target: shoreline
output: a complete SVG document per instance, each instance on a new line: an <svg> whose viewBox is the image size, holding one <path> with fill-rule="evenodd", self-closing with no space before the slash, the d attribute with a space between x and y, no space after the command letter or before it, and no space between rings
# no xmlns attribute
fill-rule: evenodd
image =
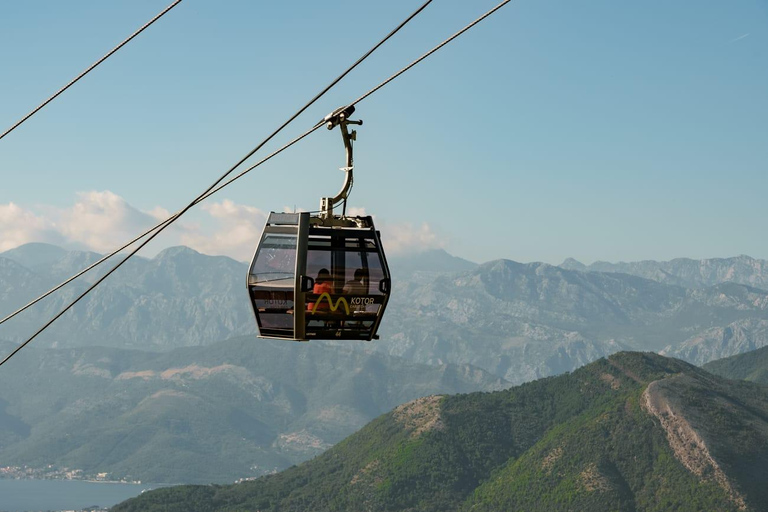
<svg viewBox="0 0 768 512"><path fill-rule="evenodd" d="M171 483L148 483L140 481L131 481L97 480L82 478L66 478L44 477L14 477L0 476L0 480L13 481L57 481L64 482L68 481L75 482L82 482L98 484L115 484L141 486L164 487L183 485L187 485L189 484Z"/></svg>

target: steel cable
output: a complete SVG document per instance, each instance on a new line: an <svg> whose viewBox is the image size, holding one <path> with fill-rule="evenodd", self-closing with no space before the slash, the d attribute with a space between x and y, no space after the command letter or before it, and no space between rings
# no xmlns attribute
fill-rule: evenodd
<svg viewBox="0 0 768 512"><path fill-rule="evenodd" d="M430 4L433 0L428 0L418 9L401 23L379 42L361 57L341 75L303 107L293 116L242 159L218 180L205 192L196 198L187 208L176 213L167 219L149 229L128 242L38 297L0 320L0 325L14 317L106 261L158 229L163 230L168 224L172 223L187 210L241 177L254 168L310 133L306 133L292 142L224 184L218 188L214 188L219 183L270 140L330 89L334 86L359 64L369 56ZM0 362L0 366L6 361Z"/></svg>
<svg viewBox="0 0 768 512"><path fill-rule="evenodd" d="M449 43L497 11L502 7L511 2L511 0L504 0L496 6L439 44L432 49L379 84L348 105L356 105L413 67L436 52Z"/></svg>
<svg viewBox="0 0 768 512"><path fill-rule="evenodd" d="M176 0L139 29L97 61L90 66L79 75L38 106L0 135L0 140L10 133L65 91L77 82L87 74L137 36L147 28L181 2L183 0Z"/></svg>
<svg viewBox="0 0 768 512"><path fill-rule="evenodd" d="M92 265L16 312L2 320L0 324L4 322L65 285L137 241L151 233L148 239L143 242L107 273L94 283L73 301L24 342L15 349L0 362L0 367L4 364L96 287L166 228L192 207L229 185L252 170L296 143L323 126L321 122L255 164L246 169L222 184L221 181L243 163L247 158L243 159L203 193L183 209L130 242ZM432 49L361 96L349 105L355 105L365 99L467 31L511 1L505 0L436 46ZM248 155L248 158L267 142L265 141ZM278 130L269 137L276 136ZM321 96L317 95L313 102Z"/></svg>
<svg viewBox="0 0 768 512"><path fill-rule="evenodd" d="M147 239L140 244L108 272L97 280L80 295L25 341L21 344L0 362L1 366L28 344L116 270L159 234L194 206L225 186L231 183L262 163L305 137L323 125L317 125L277 151L233 178L222 186L217 188L219 184L280 132L346 76L368 57L427 7L434 0L428 0L422 5L356 61L260 143L250 151L210 186L185 207L169 218L114 252L109 256L101 259L99 264L149 234ZM4 322L65 285L77 277L73 277L53 289L6 318L0 323ZM78 277L97 265L95 264L80 272Z"/></svg>
<svg viewBox="0 0 768 512"><path fill-rule="evenodd" d="M219 185L225 178L289 123L287 121L281 128L277 130L266 140L226 173L203 193L183 209L138 237L124 246L105 257L45 294L23 308L3 319L0 323L4 322L65 285L137 241L146 236L151 235L104 275L96 281L73 301L0 362L0 367L4 364L70 309L159 234L191 208L230 184L265 162L301 140L321 127L324 123L319 123L310 129L258 162L224 183ZM400 70L348 105L355 105L362 101L470 29L511 1L505 0L495 7L408 65ZM334 82L338 82L350 69ZM316 101L322 94L314 98L312 102ZM311 103L302 109L300 113L308 107ZM323 93L330 89L330 85ZM296 115L291 120L295 119Z"/></svg>

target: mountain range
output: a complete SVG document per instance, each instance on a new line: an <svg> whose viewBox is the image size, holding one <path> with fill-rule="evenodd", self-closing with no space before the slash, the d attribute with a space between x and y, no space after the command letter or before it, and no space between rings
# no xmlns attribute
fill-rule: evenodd
<svg viewBox="0 0 768 512"><path fill-rule="evenodd" d="M725 282L731 282L764 289L768 289L768 261L742 255L737 257L704 259L677 258L669 261L660 262L651 260L613 263L600 261L585 265L572 258L567 259L559 266L571 270L630 274L663 283L681 286L688 288L704 288Z"/></svg>
<svg viewBox="0 0 768 512"><path fill-rule="evenodd" d="M379 350L423 363L460 362L478 366L516 383L572 370L596 359L621 350L658 351L699 364L768 344L768 291L732 282L723 282L704 288L688 288L621 273L575 271L541 263L523 264L507 260L498 260L483 264L471 271L438 275L396 283L389 315L398 321L382 323L382 343L375 345Z"/></svg>
<svg viewBox="0 0 768 512"><path fill-rule="evenodd" d="M36 343L44 346L65 347L97 345L152 350L166 350L179 347L209 344L234 336L256 333L255 323L245 290L245 265L229 258L203 255L185 247L175 247L164 250L152 259L135 257L108 278L92 293L56 322L55 327L44 332ZM47 244L29 244L0 254L0 309L10 313L100 258L96 253L64 250ZM19 342L40 326L41 319L49 319L115 264L108 262L26 311L0 327L0 337Z"/></svg>
<svg viewBox="0 0 768 512"><path fill-rule="evenodd" d="M378 350L424 364L473 364L515 384L567 371L619 350L653 350L698 364L762 347L768 343L768 262L743 256L722 259L582 265L570 259L560 266L499 260L478 265L438 250L390 259L394 280L392 298L380 331L382 339L373 346ZM227 338L255 333L255 324L243 283L247 265L225 257L205 256L183 246L165 250L152 259L138 258L129 262L34 341L41 346L64 347L97 345L146 350L161 350L209 344ZM100 256L94 253L70 251L44 244L29 244L0 254L0 309L11 312ZM73 284L0 327L0 337L20 342L105 269L92 276ZM367 344L348 343L353 348Z"/></svg>
<svg viewBox="0 0 768 512"><path fill-rule="evenodd" d="M531 512L572 511L761 511L768 505L768 388L749 382L728 380L681 361L647 353L619 352L568 374L539 380L504 391L447 396L429 396L398 406L318 457L283 472L233 486L186 486L151 491L113 508L114 512L190 511L368 511L407 510L428 512L525 510Z"/></svg>
<svg viewBox="0 0 768 512"><path fill-rule="evenodd" d="M477 265L439 250L391 260L394 282L392 299L377 342L275 343L257 340L244 286L245 264L223 257L205 256L185 247L167 249L151 259L137 259L128 263L0 371L0 456L7 464L80 468L87 474L106 472L112 477L181 482L224 482L278 470L315 456L378 415L407 400L429 394L498 389L573 370L598 359L628 349L658 352L700 364L768 345L768 291L736 281L758 282L756 274L738 274L740 258L712 261L702 266L722 268L709 274L732 280L686 287L619 272L572 270L552 265L499 260ZM44 244L31 244L0 254L0 306L6 314L101 256L94 253L70 251ZM0 327L0 348L5 354L95 278L90 276Z"/></svg>

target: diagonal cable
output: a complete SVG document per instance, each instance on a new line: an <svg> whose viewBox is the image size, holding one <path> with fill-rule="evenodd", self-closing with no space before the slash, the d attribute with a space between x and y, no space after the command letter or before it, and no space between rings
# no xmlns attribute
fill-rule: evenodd
<svg viewBox="0 0 768 512"><path fill-rule="evenodd" d="M183 0L176 0L152 19L101 58L94 63L63 87L0 135L0 140L10 133L65 91L77 82L87 74L137 36L147 28L181 2Z"/></svg>
<svg viewBox="0 0 768 512"><path fill-rule="evenodd" d="M438 51L443 47L451 42L500 9L512 0L504 0L493 8L439 44L429 51L382 82L372 89L367 92L348 105L355 105L362 101L388 84L407 71Z"/></svg>
<svg viewBox="0 0 768 512"><path fill-rule="evenodd" d="M0 367L9 360L69 310L138 252L139 251L190 208L203 200L241 176L245 173L260 165L293 145L321 127L322 124L315 126L290 142L269 155L257 163L247 170L228 182L218 189L212 191L208 190L208 195L202 195L184 209L180 211L148 231L151 235L123 258L123 259L97 280L63 309L48 321L23 343L18 346L0 362Z"/></svg>
<svg viewBox="0 0 768 512"><path fill-rule="evenodd" d="M231 183L273 156L274 154L256 164L218 188L213 188L271 139L280 131L302 113L359 64L383 44L424 9L433 0L429 0L394 29L378 43L362 56L344 73L336 79L272 134L233 167L210 188L196 199L191 205L194 206ZM0 320L1 325L37 303L106 261L156 230L164 230L168 224L172 223L187 210L183 210L176 213L100 259L10 314ZM299 141L295 140L291 145Z"/></svg>
<svg viewBox="0 0 768 512"><path fill-rule="evenodd" d="M59 289L120 252L134 243L157 230L161 231L182 215L185 210L176 213L171 217L151 228L126 244L83 270L0 321L0 325ZM455 39L467 31L511 1L505 0L495 7L427 52L407 66L403 68L348 105L354 105L362 101ZM211 189L197 198L192 205L197 204L229 185L249 172L307 136L323 125L321 122L308 131L224 183ZM8 356L0 362L1 366L48 326L61 316L67 310L75 304L73 302L42 329L15 350ZM103 280L103 278L84 293L83 296ZM82 296L74 302L81 300ZM156 236L159 232L151 236ZM122 265L125 260L118 265Z"/></svg>
<svg viewBox="0 0 768 512"><path fill-rule="evenodd" d="M154 238L194 206L222 187L216 188L219 184L280 132L346 76L368 57L427 7L433 0L428 0L422 5L356 61L287 120L258 145L249 152L202 193L181 210L165 221L148 231L145 235L151 233L148 238L103 276L96 281L72 302L0 362L0 367L17 353L72 307ZM75 278L71 278L3 320L6 321L67 283ZM270 158L319 128L323 124L318 124L312 129L268 157ZM142 236L127 244L124 248L139 240ZM225 186L235 180L233 179L223 185ZM236 179L245 174L245 172L235 177ZM88 270L84 270L78 275L82 275ZM256 167L252 166L246 172ZM95 267L94 263L89 269ZM113 255L122 249L118 249Z"/></svg>

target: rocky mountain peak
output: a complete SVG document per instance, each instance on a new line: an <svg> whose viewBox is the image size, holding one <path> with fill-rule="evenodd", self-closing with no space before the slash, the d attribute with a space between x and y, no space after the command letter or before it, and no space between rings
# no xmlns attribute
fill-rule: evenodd
<svg viewBox="0 0 768 512"><path fill-rule="evenodd" d="M60 247L51 244L43 243L28 243L1 253L0 257L6 258L28 267L33 267L43 265L50 265L64 258L68 251Z"/></svg>
<svg viewBox="0 0 768 512"><path fill-rule="evenodd" d="M396 256L389 259L389 265L392 272L397 275L411 275L417 272L435 273L440 272L460 272L469 271L477 267L477 264L468 260L458 257L452 255L443 249L430 249L416 253Z"/></svg>
<svg viewBox="0 0 768 512"><path fill-rule="evenodd" d="M587 266L579 261L573 258L569 257L564 260L559 266L566 269L570 270L574 270L583 271L587 269Z"/></svg>
<svg viewBox="0 0 768 512"><path fill-rule="evenodd" d="M186 246L174 246L165 249L158 253L153 259L156 260L164 260L182 257L190 257L205 256L194 249Z"/></svg>

